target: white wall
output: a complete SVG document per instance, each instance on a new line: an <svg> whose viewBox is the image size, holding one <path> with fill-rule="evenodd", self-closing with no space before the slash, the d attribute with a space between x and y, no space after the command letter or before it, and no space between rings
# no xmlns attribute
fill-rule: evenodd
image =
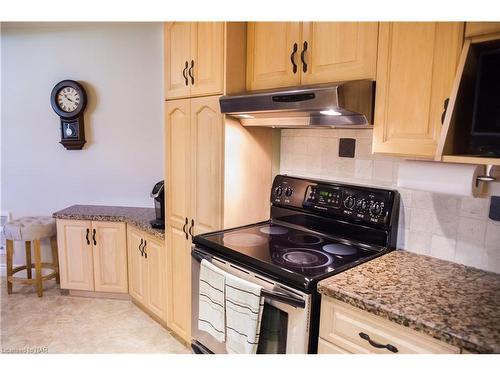
<svg viewBox="0 0 500 375"><path fill-rule="evenodd" d="M385 187L396 188L401 194L401 205L398 235L398 248L407 250L495 272L500 273L500 222L488 218L490 198L463 197L397 188L398 165L401 159L372 154L372 130L325 130L311 129L309 130L283 130L281 141L281 173ZM338 158L338 144L341 137L357 139L355 158ZM490 185L491 191L494 195L500 195L500 183L496 182Z"/></svg>
<svg viewBox="0 0 500 375"><path fill-rule="evenodd" d="M28 215L47 215L72 204L96 204L152 207L153 203L149 195L154 183L163 178L163 77L162 23L57 23L14 24L2 23L1 36L1 186L1 210L12 214L13 218ZM88 96L88 104L85 116L85 127L87 143L82 151L69 151L60 144L60 120L50 106L50 93L54 85L65 78L83 82Z"/></svg>

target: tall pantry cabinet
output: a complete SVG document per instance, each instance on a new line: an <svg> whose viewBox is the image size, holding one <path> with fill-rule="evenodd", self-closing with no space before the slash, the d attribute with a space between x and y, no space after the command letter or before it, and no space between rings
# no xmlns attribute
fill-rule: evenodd
<svg viewBox="0 0 500 375"><path fill-rule="evenodd" d="M166 199L167 283L167 326L188 343L191 339L191 248L193 235L267 219L269 214L269 205L260 202L268 202L268 189L272 181L272 131L268 129L245 129L237 122L220 114L219 95L245 90L246 23L201 22L185 23L165 23L165 160Z"/></svg>

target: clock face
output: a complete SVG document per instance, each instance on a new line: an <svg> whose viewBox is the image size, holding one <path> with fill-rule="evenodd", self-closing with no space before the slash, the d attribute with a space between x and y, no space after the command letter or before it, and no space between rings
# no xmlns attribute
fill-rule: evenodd
<svg viewBox="0 0 500 375"><path fill-rule="evenodd" d="M66 86L59 90L56 96L57 103L60 109L65 112L69 113L75 111L78 107L80 103L81 99L80 93L76 89L72 87Z"/></svg>

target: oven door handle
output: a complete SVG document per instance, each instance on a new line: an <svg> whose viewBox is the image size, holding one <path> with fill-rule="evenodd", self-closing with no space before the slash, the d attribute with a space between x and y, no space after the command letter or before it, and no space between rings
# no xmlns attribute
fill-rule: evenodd
<svg viewBox="0 0 500 375"><path fill-rule="evenodd" d="M298 308L305 308L305 301L302 299L283 292L273 291L262 288L261 293L262 296L278 302L284 303ZM204 259L210 262L212 258L210 256L203 253L193 248L191 254L193 258L200 262Z"/></svg>

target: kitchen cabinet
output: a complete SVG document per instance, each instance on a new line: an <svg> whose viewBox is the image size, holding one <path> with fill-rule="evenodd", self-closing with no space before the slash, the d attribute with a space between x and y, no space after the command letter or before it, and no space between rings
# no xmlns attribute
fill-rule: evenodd
<svg viewBox="0 0 500 375"><path fill-rule="evenodd" d="M190 340L190 299L191 281L190 277L191 259L190 252L192 236L198 234L220 229L222 204L221 199L221 185L222 155L221 145L223 134L223 116L220 112L218 96L167 102L166 107L167 139L170 146L168 150L168 168L171 172L167 182L167 237L169 253L169 306L168 323L170 327L186 340Z"/></svg>
<svg viewBox="0 0 500 375"><path fill-rule="evenodd" d="M324 354L350 353L365 354L406 354L427 353L446 354L459 353L460 349L404 326L392 322L324 295L321 304L319 341L318 352Z"/></svg>
<svg viewBox="0 0 500 375"><path fill-rule="evenodd" d="M244 23L204 22L167 22L164 26L164 48L165 96L166 100L181 98L222 94L227 91L242 91L244 87L244 78L239 80L233 77L243 67L239 67L243 58L245 37L244 30ZM224 54L230 46L232 53ZM225 56L229 61L229 67L225 63Z"/></svg>
<svg viewBox="0 0 500 375"><path fill-rule="evenodd" d="M465 26L465 37L471 37L495 33L500 33L500 22L467 22Z"/></svg>
<svg viewBox="0 0 500 375"><path fill-rule="evenodd" d="M94 290L93 258L92 251L92 246L88 238L91 225L91 221L71 220L65 220L57 219L57 225L58 257L59 261L60 285L62 289L86 290L90 291Z"/></svg>
<svg viewBox="0 0 500 375"><path fill-rule="evenodd" d="M417 158L434 159L442 125L441 120L446 100L450 94L463 40L463 23L455 22L399 22L394 23L380 23L379 33L375 114L373 137L373 152Z"/></svg>
<svg viewBox="0 0 500 375"><path fill-rule="evenodd" d="M128 288L126 248L126 232L124 223L77 220L67 220L57 219L58 246L61 280L61 288L65 289L101 292L128 293Z"/></svg>
<svg viewBox="0 0 500 375"><path fill-rule="evenodd" d="M378 24L372 22L248 22L247 65L247 89L252 90L311 84L334 82L361 79L375 79L376 69Z"/></svg>
<svg viewBox="0 0 500 375"><path fill-rule="evenodd" d="M127 238L129 281L129 292L134 301L148 312L164 322L167 320L166 305L166 277L165 277L167 265L165 247L162 241L128 224L127 229Z"/></svg>
<svg viewBox="0 0 500 375"><path fill-rule="evenodd" d="M168 294L167 323L169 327L188 343L191 338L191 241L193 236L204 233L267 219L269 214L269 193L266 186L270 186L272 179L272 163L273 133L271 129L246 129L236 121L221 115L218 96L167 101L165 109L166 161L167 200L166 219Z"/></svg>

